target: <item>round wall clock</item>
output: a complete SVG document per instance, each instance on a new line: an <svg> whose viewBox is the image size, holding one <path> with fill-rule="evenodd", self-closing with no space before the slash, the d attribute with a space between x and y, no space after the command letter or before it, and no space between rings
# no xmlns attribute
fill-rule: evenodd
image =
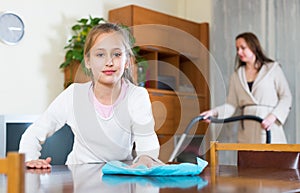
<svg viewBox="0 0 300 193"><path fill-rule="evenodd" d="M14 45L16 44L23 38L24 34L24 24L21 18L17 15L13 13L9 12L3 12L5 13L0 13L0 40L5 43L9 45Z"/></svg>

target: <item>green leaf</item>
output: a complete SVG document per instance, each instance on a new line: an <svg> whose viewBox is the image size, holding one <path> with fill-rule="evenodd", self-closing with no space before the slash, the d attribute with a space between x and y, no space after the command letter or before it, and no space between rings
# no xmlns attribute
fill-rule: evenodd
<svg viewBox="0 0 300 193"><path fill-rule="evenodd" d="M78 24L75 25L71 27L73 28L70 28L74 31L77 31L81 29L81 26Z"/></svg>
<svg viewBox="0 0 300 193"><path fill-rule="evenodd" d="M81 19L77 21L80 23L86 25L89 20L84 18Z"/></svg>

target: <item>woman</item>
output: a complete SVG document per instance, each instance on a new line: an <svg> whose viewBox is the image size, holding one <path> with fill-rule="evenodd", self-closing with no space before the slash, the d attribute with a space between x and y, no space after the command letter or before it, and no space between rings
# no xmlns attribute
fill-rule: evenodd
<svg viewBox="0 0 300 193"><path fill-rule="evenodd" d="M233 115L237 109L241 109L243 115L255 115L264 119L260 125L257 121L245 120L242 122L238 131L238 142L243 143L265 143L266 139L266 134L265 130L271 130L271 143L287 143L286 137L283 128L283 126L291 108L292 98L288 83L282 70L280 65L276 62L269 58L264 54L258 39L253 33L248 32L237 35L236 40L236 71L231 75L227 100L225 104L208 111L202 112L201 115L209 122L207 118L211 116L220 117L229 117Z"/></svg>
<svg viewBox="0 0 300 193"><path fill-rule="evenodd" d="M20 147L19 152L25 153L26 159L26 166L32 168L50 168L51 158L40 159L41 144L45 141L47 137L51 136L65 124L70 126L74 135L74 142L73 149L68 156L66 164L76 164L106 162L114 160L133 160L132 150L135 142L136 147L135 149L137 156L132 167L142 164L146 165L150 167L155 164L163 164L157 159L159 152L159 144L157 136L154 130L154 121L152 113L151 104L147 90L141 87L138 87L131 83L130 66L131 59L133 55L131 50L130 39L128 31L115 24L105 23L94 27L89 33L85 43L84 54L84 59L86 67L90 70L92 81L87 83L75 83L71 85L58 96L50 105L44 114L25 131L20 142Z"/></svg>

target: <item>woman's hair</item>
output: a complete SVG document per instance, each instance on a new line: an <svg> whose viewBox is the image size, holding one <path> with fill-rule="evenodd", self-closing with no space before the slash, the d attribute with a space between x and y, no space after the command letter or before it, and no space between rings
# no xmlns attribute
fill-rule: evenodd
<svg viewBox="0 0 300 193"><path fill-rule="evenodd" d="M131 68L132 64L132 61L135 61L134 56L132 49L133 46L131 41L133 37L128 28L124 27L121 27L121 25L110 23L107 22L93 27L88 34L86 40L84 48L84 56L89 58L90 50L93 46L94 45L97 38L101 35L105 33L112 33L110 32L118 33L122 36L123 40L123 43L125 47L128 63L129 63L128 68L125 69L123 74L122 77L128 80L133 83L132 72ZM92 77L92 72L91 75Z"/></svg>
<svg viewBox="0 0 300 193"><path fill-rule="evenodd" d="M269 58L265 55L258 39L253 33L249 32L245 32L238 35L235 39L236 40L240 38L243 38L247 44L249 48L255 55L256 56L255 67L256 68L259 70L260 70L263 64L270 62L274 62L273 60ZM236 69L237 69L242 66L246 65L246 63L241 61L237 53L236 55L235 61L236 65Z"/></svg>

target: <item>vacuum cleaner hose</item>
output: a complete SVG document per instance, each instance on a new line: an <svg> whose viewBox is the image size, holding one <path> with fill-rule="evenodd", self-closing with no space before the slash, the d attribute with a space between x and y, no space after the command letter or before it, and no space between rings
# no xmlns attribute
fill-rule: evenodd
<svg viewBox="0 0 300 193"><path fill-rule="evenodd" d="M186 137L189 133L194 124L202 120L204 120L204 116L197 116L190 121L185 131L181 136L170 157L169 162L172 162L175 158L182 144ZM249 119L247 120L252 120L256 121L260 123L264 120L263 119L259 117L251 115L240 115L242 116L237 116L224 119L220 119L212 117L209 117L212 123L225 123L242 120ZM266 130L266 142L267 144L271 143L271 135L270 130Z"/></svg>
<svg viewBox="0 0 300 193"><path fill-rule="evenodd" d="M252 115L240 115L242 116L237 116L224 119L220 119L212 117L209 117L210 121L213 123L225 123L237 121L242 120L253 120L259 122L260 124L263 120L262 118ZM193 118L188 125L184 133L187 134L189 133L192 127L195 123L199 121L204 120L204 116L198 116L194 118ZM266 130L266 142L267 144L271 143L271 135L270 130Z"/></svg>

